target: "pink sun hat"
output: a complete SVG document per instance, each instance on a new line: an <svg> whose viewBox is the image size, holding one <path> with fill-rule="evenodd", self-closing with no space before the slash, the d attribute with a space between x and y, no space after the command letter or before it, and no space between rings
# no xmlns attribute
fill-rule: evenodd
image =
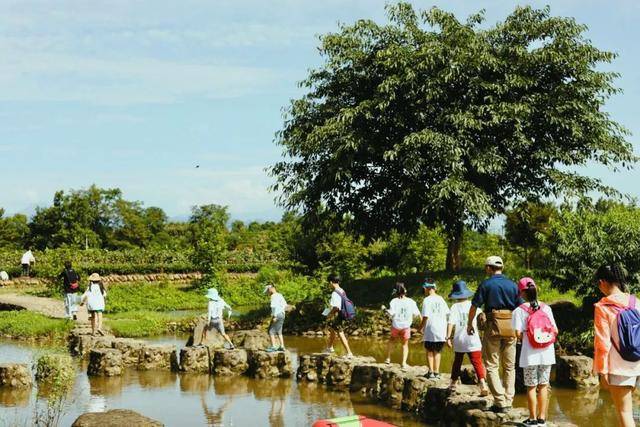
<svg viewBox="0 0 640 427"><path fill-rule="evenodd" d="M518 287L519 291L527 290L525 289L529 288L530 283L531 284L533 288L538 288L537 287L533 279L529 277L522 277L518 282Z"/></svg>

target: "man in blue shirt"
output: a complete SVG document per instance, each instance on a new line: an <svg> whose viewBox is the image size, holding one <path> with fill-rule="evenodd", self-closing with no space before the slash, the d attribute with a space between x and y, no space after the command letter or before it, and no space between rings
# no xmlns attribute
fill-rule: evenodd
<svg viewBox="0 0 640 427"><path fill-rule="evenodd" d="M477 308L483 308L487 318L483 339L483 357L487 372L487 380L494 399L494 405L491 409L497 412L505 412L511 408L515 391L515 376L516 338L511 327L511 312L521 304L518 288L515 283L502 274L504 264L501 258L497 256L489 256L485 263L485 271L489 277L480 284L473 298L471 307L469 311L469 320L467 330L470 335L476 333L471 320L475 319ZM504 379L500 379L499 373L500 361L503 366Z"/></svg>

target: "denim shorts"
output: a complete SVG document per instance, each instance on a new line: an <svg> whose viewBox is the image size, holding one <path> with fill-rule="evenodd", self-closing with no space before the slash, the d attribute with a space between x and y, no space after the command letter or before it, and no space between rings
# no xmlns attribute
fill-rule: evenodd
<svg viewBox="0 0 640 427"><path fill-rule="evenodd" d="M285 317L283 316L277 316L274 321L273 318L269 328L269 334L272 335L277 335L282 334L283 329L283 325Z"/></svg>

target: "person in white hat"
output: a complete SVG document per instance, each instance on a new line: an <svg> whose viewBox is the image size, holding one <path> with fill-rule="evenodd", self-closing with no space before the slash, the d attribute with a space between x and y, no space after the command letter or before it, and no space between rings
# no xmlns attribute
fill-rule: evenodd
<svg viewBox="0 0 640 427"><path fill-rule="evenodd" d="M486 316L486 322L482 345L483 358L486 367L487 381L494 400L492 411L499 413L507 412L512 407L515 389L516 337L512 325L512 312L523 302L520 297L518 288L515 283L503 274L504 263L500 256L489 256L485 262L485 272L489 277L480 284L475 293L468 314L467 333L473 336L476 332L473 322L478 308L482 308ZM504 374L500 379L500 372Z"/></svg>
<svg viewBox="0 0 640 427"><path fill-rule="evenodd" d="M208 331L214 329L218 331L228 344L230 349L235 348L230 338L226 333L224 323L223 315L226 308L228 311L228 316L230 317L232 310L231 306L224 301L219 295L218 291L214 288L209 288L206 295L209 300L208 306L207 325L203 331L204 339L206 339Z"/></svg>
<svg viewBox="0 0 640 427"><path fill-rule="evenodd" d="M91 318L92 335L100 334L101 335L105 335L102 329L102 325L103 313L105 309L105 301L107 293L100 276L98 273L93 273L88 277L89 284L81 300L81 306L87 303L87 309Z"/></svg>

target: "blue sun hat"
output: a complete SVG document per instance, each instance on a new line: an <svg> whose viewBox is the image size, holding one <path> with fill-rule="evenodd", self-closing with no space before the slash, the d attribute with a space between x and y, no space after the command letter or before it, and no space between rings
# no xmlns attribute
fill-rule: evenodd
<svg viewBox="0 0 640 427"><path fill-rule="evenodd" d="M469 298L473 296L473 292L468 289L465 281L461 280L455 282L449 295L449 298L454 299L465 299Z"/></svg>
<svg viewBox="0 0 640 427"><path fill-rule="evenodd" d="M207 298L214 301L218 301L220 299L218 291L214 288L209 288L206 295Z"/></svg>

